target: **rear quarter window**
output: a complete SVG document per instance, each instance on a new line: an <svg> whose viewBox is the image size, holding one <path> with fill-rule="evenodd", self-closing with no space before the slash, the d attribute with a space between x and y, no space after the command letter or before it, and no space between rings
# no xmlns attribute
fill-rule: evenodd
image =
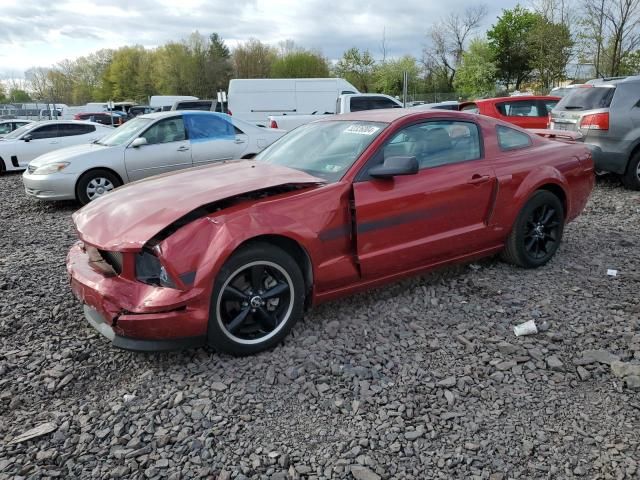
<svg viewBox="0 0 640 480"><path fill-rule="evenodd" d="M532 143L531 139L528 134L519 131L505 126L497 126L497 137L499 146L501 150L508 150L519 149L529 147Z"/></svg>
<svg viewBox="0 0 640 480"><path fill-rule="evenodd" d="M616 89L615 87L602 87L578 87L574 88L566 95L562 98L555 108L557 110L575 111L596 109L603 108L609 108Z"/></svg>

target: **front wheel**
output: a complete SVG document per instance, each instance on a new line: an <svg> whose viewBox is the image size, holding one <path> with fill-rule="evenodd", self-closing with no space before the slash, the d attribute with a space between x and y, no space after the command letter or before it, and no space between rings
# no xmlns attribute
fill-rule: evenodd
<svg viewBox="0 0 640 480"><path fill-rule="evenodd" d="M513 226L502 254L504 260L515 265L526 268L534 268L546 264L554 255L560 244L564 227L564 208L559 198L551 192L544 190L536 191L520 212Z"/></svg>
<svg viewBox="0 0 640 480"><path fill-rule="evenodd" d="M293 258L276 246L264 243L257 243L243 248L232 256L221 269L214 283L209 316L208 333L208 343L218 351L239 356L252 354L274 347L287 335L295 323L302 317L305 292L304 280L300 268Z"/></svg>
<svg viewBox="0 0 640 480"><path fill-rule="evenodd" d="M82 175L77 184L76 189L76 197L81 204L85 205L98 198L105 195L122 184L119 178L113 173L107 170L100 169L92 170Z"/></svg>
<svg viewBox="0 0 640 480"><path fill-rule="evenodd" d="M622 177L623 182L626 188L633 190L640 190L640 152L636 152L630 160L626 172Z"/></svg>

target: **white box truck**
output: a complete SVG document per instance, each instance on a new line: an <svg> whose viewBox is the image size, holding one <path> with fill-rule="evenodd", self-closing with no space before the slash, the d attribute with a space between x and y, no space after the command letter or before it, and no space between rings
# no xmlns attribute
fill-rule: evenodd
<svg viewBox="0 0 640 480"><path fill-rule="evenodd" d="M335 113L337 99L340 95L359 93L355 87L345 80L340 78L301 78L299 79L232 79L229 84L228 97L228 110L233 116L260 126L268 126L268 116L273 115L292 115L329 114Z"/></svg>

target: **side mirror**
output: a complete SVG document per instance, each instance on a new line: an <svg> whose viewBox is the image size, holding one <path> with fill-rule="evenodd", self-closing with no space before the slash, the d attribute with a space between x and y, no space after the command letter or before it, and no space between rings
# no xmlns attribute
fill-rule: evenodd
<svg viewBox="0 0 640 480"><path fill-rule="evenodd" d="M32 134L29 133L25 135L22 138L23 141L28 142L32 140L33 139Z"/></svg>
<svg viewBox="0 0 640 480"><path fill-rule="evenodd" d="M369 174L373 177L378 178L391 178L395 176L406 175L412 175L418 173L419 169L419 165L415 156L394 156L396 157L391 157L384 160L383 164L374 167L369 170Z"/></svg>
<svg viewBox="0 0 640 480"><path fill-rule="evenodd" d="M134 139L132 143L129 145L133 148L137 148L144 145L148 144L147 139L144 137L139 137L135 139Z"/></svg>

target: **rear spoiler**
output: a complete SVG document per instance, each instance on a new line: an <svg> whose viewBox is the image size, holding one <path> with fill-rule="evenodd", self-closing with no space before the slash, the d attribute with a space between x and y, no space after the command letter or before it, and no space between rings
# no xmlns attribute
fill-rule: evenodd
<svg viewBox="0 0 640 480"><path fill-rule="evenodd" d="M583 135L579 132L561 130L541 129L529 129L529 131L535 134L544 138L574 141L578 141L582 139Z"/></svg>

